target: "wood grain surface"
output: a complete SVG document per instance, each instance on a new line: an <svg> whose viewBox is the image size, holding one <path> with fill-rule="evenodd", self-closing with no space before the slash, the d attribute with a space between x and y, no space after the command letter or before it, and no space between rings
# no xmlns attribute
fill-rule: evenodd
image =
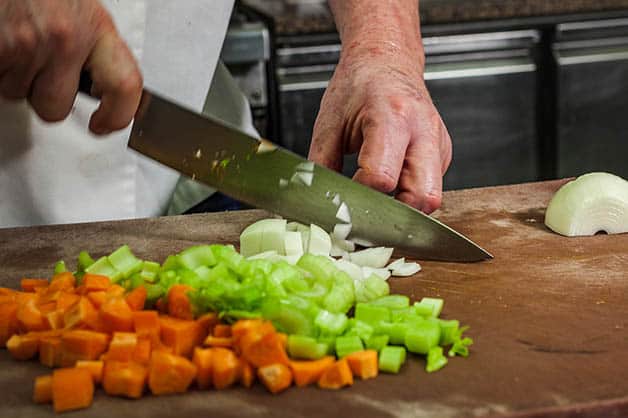
<svg viewBox="0 0 628 418"><path fill-rule="evenodd" d="M444 317L455 318L471 326L470 334L475 340L469 359L454 358L441 372L426 374L423 359L411 357L399 375L384 375L340 391L324 391L316 388L292 389L278 396L269 395L259 384L253 390L195 391L180 396L146 397L137 402L97 395L92 407L75 415L89 417L127 416L156 418L174 416L181 418L205 416L228 417L257 416L462 417L466 416L587 417L628 417L628 234L568 239L549 232L543 224L544 208L562 182L552 182L451 192L445 195L444 206L436 216L492 252L496 259L487 262L471 264L424 262L423 271L410 278L391 278L391 289L418 299L426 295L445 298ZM261 210L138 220L0 230L0 286L16 287L23 276L48 276L56 259L74 260L80 250L86 249L95 255L105 254L126 242L139 256L160 260L196 242L235 243L244 226L267 215ZM13 362L3 349L0 353L0 416L13 417L52 416L51 407L31 404L33 377L49 371L35 362Z"/></svg>

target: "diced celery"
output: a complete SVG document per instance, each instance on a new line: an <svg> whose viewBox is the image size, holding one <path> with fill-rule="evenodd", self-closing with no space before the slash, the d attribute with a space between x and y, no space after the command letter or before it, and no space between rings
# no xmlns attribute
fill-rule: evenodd
<svg viewBox="0 0 628 418"><path fill-rule="evenodd" d="M295 275L296 276L291 276L287 277L281 282L285 290L290 293L306 292L309 288L308 282L302 278Z"/></svg>
<svg viewBox="0 0 628 418"><path fill-rule="evenodd" d="M179 283L187 285L197 289L201 287L204 281L201 277L191 270L179 270Z"/></svg>
<svg viewBox="0 0 628 418"><path fill-rule="evenodd" d="M161 267L159 263L150 261L144 261L143 265L142 270L140 274L142 278L145 282L153 283L157 280L157 276L159 272Z"/></svg>
<svg viewBox="0 0 628 418"><path fill-rule="evenodd" d="M386 347L389 341L389 337L386 335L374 335L372 336L366 340L366 348L369 349L375 350L379 352L380 351L385 347Z"/></svg>
<svg viewBox="0 0 628 418"><path fill-rule="evenodd" d="M380 351L379 356L379 370L383 372L394 373L398 373L406 358L406 350L404 347L396 346L386 346Z"/></svg>
<svg viewBox="0 0 628 418"><path fill-rule="evenodd" d="M418 317L415 312L414 307L406 307L408 308L396 309L391 309L391 322L407 322L413 319Z"/></svg>
<svg viewBox="0 0 628 418"><path fill-rule="evenodd" d="M277 329L290 335L293 334L312 336L315 334L314 320L303 306L299 306L289 299L280 299L278 300L268 300L263 304L261 312L264 318L273 322Z"/></svg>
<svg viewBox="0 0 628 418"><path fill-rule="evenodd" d="M84 271L95 262L94 260L87 251L81 251L78 256L78 263L77 263L79 272L80 271Z"/></svg>
<svg viewBox="0 0 628 418"><path fill-rule="evenodd" d="M386 295L389 293L389 286L387 281L374 274L364 280L355 282L355 297L357 302L368 302Z"/></svg>
<svg viewBox="0 0 628 418"><path fill-rule="evenodd" d="M418 324L414 324L409 328L405 334L404 344L410 352L421 354L427 354L430 348L437 346L440 339L440 327L438 323L434 321L424 321Z"/></svg>
<svg viewBox="0 0 628 418"><path fill-rule="evenodd" d="M141 276L139 272L134 274L128 279L128 288L130 289L134 289L139 286L144 285L144 280Z"/></svg>
<svg viewBox="0 0 628 418"><path fill-rule="evenodd" d="M356 335L348 336L337 337L335 343L335 347L336 355L340 358L357 351L361 351L364 349L361 338Z"/></svg>
<svg viewBox="0 0 628 418"><path fill-rule="evenodd" d="M393 294L395 295L389 295L377 298L367 303L371 305L383 306L391 310L399 310L409 308L410 304L409 298L404 295Z"/></svg>
<svg viewBox="0 0 628 418"><path fill-rule="evenodd" d="M473 344L473 340L469 337L462 338L460 334L454 342L448 353L450 357L457 355L464 357L466 357L469 355L469 351L468 347ZM464 331L463 329L460 330Z"/></svg>
<svg viewBox="0 0 628 418"><path fill-rule="evenodd" d="M203 282L206 282L210 280L211 274L211 268L206 266L200 266L193 270Z"/></svg>
<svg viewBox="0 0 628 418"><path fill-rule="evenodd" d="M423 297L419 303L419 304L423 305L427 305L432 307L432 311L431 316L435 318L437 318L440 314L442 310L444 304L444 300L440 298L437 298Z"/></svg>
<svg viewBox="0 0 628 418"><path fill-rule="evenodd" d="M66 272L67 270L65 263L63 260L59 260L61 261L56 262L54 268L54 274L58 274Z"/></svg>
<svg viewBox="0 0 628 418"><path fill-rule="evenodd" d="M347 330L344 335L346 336L351 335L355 335L359 337L364 341L368 340L372 336L374 332L374 328L367 323L356 319L357 318L353 318L349 320L349 325Z"/></svg>
<svg viewBox="0 0 628 418"><path fill-rule="evenodd" d="M300 335L290 335L288 338L288 352L291 358L297 358L314 360L322 357L328 353L328 344L322 342L318 342L313 338Z"/></svg>
<svg viewBox="0 0 628 418"><path fill-rule="evenodd" d="M163 287L158 284L147 284L145 285L147 292L147 296L146 301L148 305L152 305L153 304L160 298L165 294Z"/></svg>
<svg viewBox="0 0 628 418"><path fill-rule="evenodd" d="M193 270L201 266L213 267L217 262L211 247L208 245L200 245L187 248L179 254L179 263L184 267L188 269Z"/></svg>
<svg viewBox="0 0 628 418"><path fill-rule="evenodd" d="M376 324L380 322L391 322L391 317L390 310L383 306L370 305L363 303L357 303L355 307L355 319L365 322L369 324Z"/></svg>
<svg viewBox="0 0 628 418"><path fill-rule="evenodd" d="M329 290L323 283L314 283L311 288L301 291L294 292L298 296L310 300L311 300L319 305L327 294Z"/></svg>
<svg viewBox="0 0 628 418"><path fill-rule="evenodd" d="M86 271L88 273L101 275L109 277L112 282L116 283L122 279L123 277L122 273L115 269L113 265L109 261L108 256L103 256L87 268Z"/></svg>
<svg viewBox="0 0 628 418"><path fill-rule="evenodd" d="M438 322L440 326L441 330L441 335L439 345L445 346L453 344L459 336L459 321L455 320L447 320L439 319Z"/></svg>
<svg viewBox="0 0 628 418"><path fill-rule="evenodd" d="M115 269L121 273L124 278L128 278L135 273L141 271L143 264L143 262L135 256L127 245L123 245L108 256L108 260Z"/></svg>
<svg viewBox="0 0 628 418"><path fill-rule="evenodd" d="M171 271L180 269L181 267L178 256L176 255L169 255L163 263L161 269L163 271Z"/></svg>
<svg viewBox="0 0 628 418"><path fill-rule="evenodd" d="M439 346L430 348L427 354L426 371L430 373L438 370L445 366L448 362L447 358L443 354L443 348Z"/></svg>
<svg viewBox="0 0 628 418"><path fill-rule="evenodd" d="M348 323L348 319L346 315L342 313L332 313L326 310L321 310L317 316L314 323L319 329L323 334L332 335L340 335L346 328Z"/></svg>
<svg viewBox="0 0 628 418"><path fill-rule="evenodd" d="M428 304L422 304L419 302L415 302L412 308L414 311L415 315L425 318L429 318L432 317L433 310L433 306Z"/></svg>
<svg viewBox="0 0 628 418"><path fill-rule="evenodd" d="M332 280L337 270L332 261L323 256L318 256L310 254L305 254L298 260L297 266L309 272L317 279L327 281Z"/></svg>
<svg viewBox="0 0 628 418"><path fill-rule="evenodd" d="M262 318L262 313L255 311L233 310L228 310L221 314L221 319L225 319L229 322L234 321L241 319L251 319Z"/></svg>
<svg viewBox="0 0 628 418"><path fill-rule="evenodd" d="M352 290L341 286L334 286L325 297L322 304L323 308L331 312L338 313L346 313L350 309L353 304L354 299Z"/></svg>
<svg viewBox="0 0 628 418"><path fill-rule="evenodd" d="M410 326L406 323L394 323L382 322L377 324L375 328L375 334L380 334L389 336L389 343L399 345L404 344L406 332L407 332Z"/></svg>

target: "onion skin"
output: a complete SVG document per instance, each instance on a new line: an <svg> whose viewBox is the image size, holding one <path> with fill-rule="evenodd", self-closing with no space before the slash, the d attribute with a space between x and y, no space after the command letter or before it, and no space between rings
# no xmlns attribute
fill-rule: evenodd
<svg viewBox="0 0 628 418"><path fill-rule="evenodd" d="M545 225L553 231L564 236L590 236L602 231L611 234L624 233L628 232L628 182L620 177L607 173L590 173L579 177L561 187L552 198L548 206L545 217Z"/></svg>

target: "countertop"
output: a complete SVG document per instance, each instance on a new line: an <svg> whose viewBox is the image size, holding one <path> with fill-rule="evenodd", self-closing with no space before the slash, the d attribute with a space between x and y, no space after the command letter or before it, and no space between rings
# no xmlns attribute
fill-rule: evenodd
<svg viewBox="0 0 628 418"><path fill-rule="evenodd" d="M422 26L456 23L463 23L494 20L567 15L628 10L628 0L424 0L419 3ZM242 0L243 4L270 18L274 23L275 32L277 36L285 36L301 34L312 34L331 33L335 32L334 20L326 1L317 2L310 0L297 5L295 1L283 0Z"/></svg>
<svg viewBox="0 0 628 418"><path fill-rule="evenodd" d="M567 238L552 233L543 225L544 209L553 194L564 181L445 192L442 209L434 215L492 252L495 259L478 263L422 262L423 270L411 277L390 279L391 290L416 300L426 296L445 298L443 318L454 318L471 327L468 333L475 341L468 358L452 358L443 370L428 375L423 358L411 355L398 375L384 374L375 379L356 381L352 388L328 392L314 387L292 388L277 396L269 395L259 383L250 389L194 391L176 396L145 396L141 401L107 397L99 389L92 408L76 413L82 417L249 417L304 417L353 416L365 418L386 417L529 417L628 417L628 336L628 234ZM165 256L197 243L236 243L240 232L247 224L268 215L261 211L236 212L0 230L0 286L17 287L21 276L48 277L55 261L64 258L70 267L80 250L88 250L94 257L108 253L126 242L139 257L163 261ZM33 377L50 371L36 362L13 362L5 350L0 350L0 415L13 418L54 416L49 405L36 405L31 401Z"/></svg>

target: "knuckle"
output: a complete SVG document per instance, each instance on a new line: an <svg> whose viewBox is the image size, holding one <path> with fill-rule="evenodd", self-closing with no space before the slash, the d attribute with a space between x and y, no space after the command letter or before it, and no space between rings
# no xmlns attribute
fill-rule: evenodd
<svg viewBox="0 0 628 418"><path fill-rule="evenodd" d="M397 186L397 180L384 168L377 168L377 169L369 173L370 181L373 187L383 192L390 192L394 190Z"/></svg>
<svg viewBox="0 0 628 418"><path fill-rule="evenodd" d="M38 38L37 33L32 26L27 24L23 24L16 28L14 32L14 49L21 55L32 55L35 51L37 47L38 43Z"/></svg>
<svg viewBox="0 0 628 418"><path fill-rule="evenodd" d="M125 96L130 96L138 94L141 92L143 85L143 80L141 74L137 71L133 71L125 77L118 83L117 90L119 93Z"/></svg>
<svg viewBox="0 0 628 418"><path fill-rule="evenodd" d="M48 33L52 42L59 48L59 54L68 55L75 51L76 40L75 33L75 25L68 19L57 19L49 24Z"/></svg>

